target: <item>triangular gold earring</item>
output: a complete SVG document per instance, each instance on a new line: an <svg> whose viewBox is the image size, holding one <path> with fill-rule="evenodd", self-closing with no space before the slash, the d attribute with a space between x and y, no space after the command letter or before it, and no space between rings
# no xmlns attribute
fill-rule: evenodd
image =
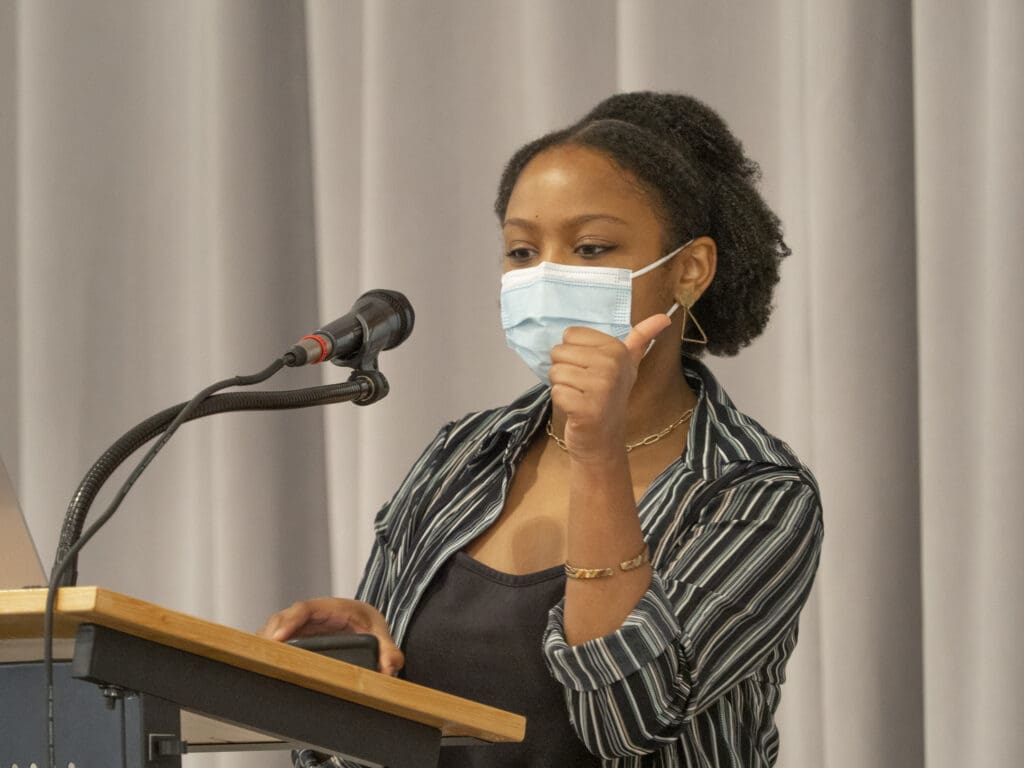
<svg viewBox="0 0 1024 768"><path fill-rule="evenodd" d="M683 316L683 322L682 341L702 345L706 345L708 341L706 334L694 315L693 314L688 304L682 302ZM700 338L687 338L686 331L688 321L692 321L693 324L700 333Z"/></svg>

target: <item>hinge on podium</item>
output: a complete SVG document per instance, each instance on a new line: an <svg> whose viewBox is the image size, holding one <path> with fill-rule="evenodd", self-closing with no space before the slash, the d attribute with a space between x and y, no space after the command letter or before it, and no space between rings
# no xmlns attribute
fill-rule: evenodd
<svg viewBox="0 0 1024 768"><path fill-rule="evenodd" d="M179 756L187 753L187 743L182 740L175 734L168 734L152 733L148 735L149 747L149 751L148 760L153 761L160 757L167 756Z"/></svg>

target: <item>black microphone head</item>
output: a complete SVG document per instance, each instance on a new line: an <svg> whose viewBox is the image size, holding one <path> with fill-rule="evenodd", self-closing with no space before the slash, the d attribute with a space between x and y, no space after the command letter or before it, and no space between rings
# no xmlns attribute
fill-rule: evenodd
<svg viewBox="0 0 1024 768"><path fill-rule="evenodd" d="M396 347L408 338L414 327L415 314L411 304L404 294L397 291L386 289L375 289L365 292L355 303L353 310L362 320L383 334L378 337L382 343L381 349L387 350Z"/></svg>

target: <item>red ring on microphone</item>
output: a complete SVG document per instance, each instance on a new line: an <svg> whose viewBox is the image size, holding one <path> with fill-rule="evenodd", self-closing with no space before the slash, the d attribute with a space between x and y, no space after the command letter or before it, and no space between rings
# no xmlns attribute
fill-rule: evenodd
<svg viewBox="0 0 1024 768"><path fill-rule="evenodd" d="M327 359L329 352L328 346L325 340L321 337L317 335L308 335L299 340L302 341L309 339L314 341L321 347L321 356L312 364L317 364L321 363Z"/></svg>

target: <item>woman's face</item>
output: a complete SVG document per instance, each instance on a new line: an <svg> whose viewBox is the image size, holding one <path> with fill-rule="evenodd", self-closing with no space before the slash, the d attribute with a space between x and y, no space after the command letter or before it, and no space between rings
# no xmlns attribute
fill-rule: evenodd
<svg viewBox="0 0 1024 768"><path fill-rule="evenodd" d="M605 154L589 148L569 145L545 150L533 158L521 172L510 196L503 228L505 271L534 266L545 261L563 264L640 269L664 255L664 231L652 201L633 176L616 165ZM674 259L633 281L632 321L634 325L649 316L667 311L672 304L679 259Z"/></svg>

